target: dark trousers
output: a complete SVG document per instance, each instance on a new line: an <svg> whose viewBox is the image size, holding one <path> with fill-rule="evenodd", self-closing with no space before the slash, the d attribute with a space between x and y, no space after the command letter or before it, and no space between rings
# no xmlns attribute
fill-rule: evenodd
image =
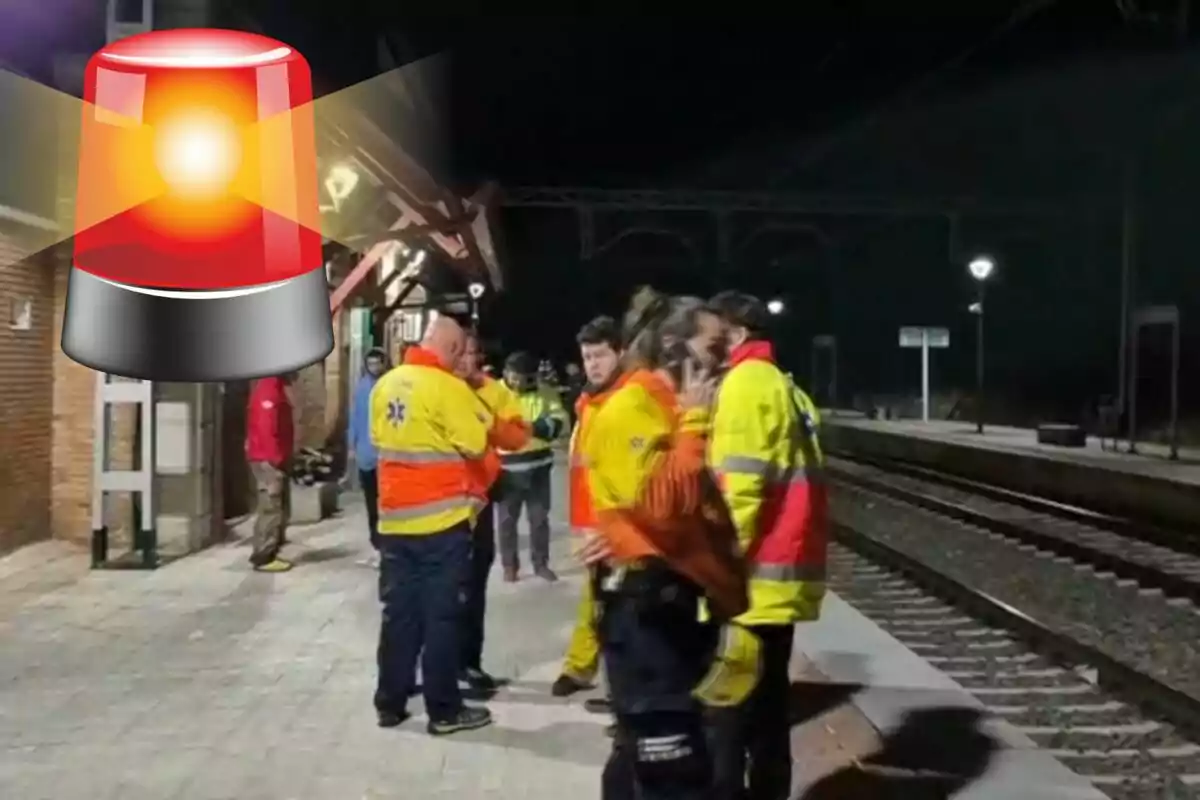
<svg viewBox="0 0 1200 800"><path fill-rule="evenodd" d="M465 574L465 581L462 591L463 613L463 624L460 669L481 669L487 598L487 586L491 569L496 557L495 516L494 504L490 503L480 512L472 536L469 566Z"/></svg>
<svg viewBox="0 0 1200 800"><path fill-rule="evenodd" d="M710 800L712 773L702 708L690 693L711 662L712 636L707 627L698 622L695 602L680 604L679 608L651 613L637 597L603 594L599 628L610 693L617 724L612 750L602 776L602 800Z"/></svg>
<svg viewBox="0 0 1200 800"><path fill-rule="evenodd" d="M369 470L359 470L359 477L366 505L371 545L379 551L378 516L378 474L376 469Z"/></svg>
<svg viewBox="0 0 1200 800"><path fill-rule="evenodd" d="M711 799L710 770L701 713L654 712L628 716L618 715L613 747L602 774L601 800L707 800Z"/></svg>
<svg viewBox="0 0 1200 800"><path fill-rule="evenodd" d="M380 596L383 607L378 654L378 680L375 703L377 709L402 713L416 681L417 661L421 660L422 683L427 713L432 721L452 719L464 707L458 681L462 614L460 592L469 564L471 541L470 525L464 522L442 532L428 535L380 535Z"/></svg>
<svg viewBox="0 0 1200 800"><path fill-rule="evenodd" d="M549 515L551 504L551 478L552 464L521 472L504 471L498 483L496 526L498 534L501 562L506 569L518 569L520 564L518 525L522 509L527 510L530 532L530 559L534 568L548 567L550 534Z"/></svg>
<svg viewBox="0 0 1200 800"><path fill-rule="evenodd" d="M759 684L743 704L734 708L710 710L709 731L714 767L715 800L786 800L790 797L792 774L789 709L790 680L789 670L794 638L794 625L764 625L751 628L762 641L762 673Z"/></svg>

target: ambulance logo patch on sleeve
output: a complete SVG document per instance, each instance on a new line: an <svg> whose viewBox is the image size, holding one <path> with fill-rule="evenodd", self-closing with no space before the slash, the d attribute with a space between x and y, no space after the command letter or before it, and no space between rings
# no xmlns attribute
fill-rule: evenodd
<svg viewBox="0 0 1200 800"><path fill-rule="evenodd" d="M635 437L630 440L630 449L634 451L639 451L645 448L645 442L644 438L639 436L640 437Z"/></svg>

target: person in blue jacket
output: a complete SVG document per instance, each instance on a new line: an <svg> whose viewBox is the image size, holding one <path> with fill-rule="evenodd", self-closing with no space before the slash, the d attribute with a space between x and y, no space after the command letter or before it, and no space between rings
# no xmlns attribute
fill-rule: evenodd
<svg viewBox="0 0 1200 800"><path fill-rule="evenodd" d="M370 397L373 389L386 368L386 355L381 348L373 348L365 354L364 363L365 370L355 389L350 408L348 431L348 455L355 460L366 505L371 545L378 551L378 506L377 451L370 437Z"/></svg>

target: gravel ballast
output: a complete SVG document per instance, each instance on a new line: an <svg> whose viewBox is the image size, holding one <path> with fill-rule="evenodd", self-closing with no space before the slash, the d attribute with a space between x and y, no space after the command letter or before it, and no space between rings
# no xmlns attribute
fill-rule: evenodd
<svg viewBox="0 0 1200 800"><path fill-rule="evenodd" d="M1119 581L1095 570L891 499L839 484L832 491L832 511L834 520L922 562L956 581L976 588L1034 618L1053 629L1103 651L1126 664L1194 698L1200 699L1200 610L1193 604L1165 598L1161 593L1143 590L1128 581Z"/></svg>

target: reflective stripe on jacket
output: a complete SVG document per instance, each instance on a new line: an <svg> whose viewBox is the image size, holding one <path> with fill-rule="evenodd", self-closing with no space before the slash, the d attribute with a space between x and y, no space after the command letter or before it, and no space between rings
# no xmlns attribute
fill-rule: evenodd
<svg viewBox="0 0 1200 800"><path fill-rule="evenodd" d="M527 392L512 393L520 410L520 417L531 425L541 417L548 417L556 422L558 431L565 431L570 422L557 392L546 387L540 386ZM532 436L522 448L501 448L501 457L504 470L513 472L526 471L553 464L552 441Z"/></svg>
<svg viewBox="0 0 1200 800"><path fill-rule="evenodd" d="M587 474L588 462L582 448L582 442L588 431L590 422L595 412L625 382L622 375L608 388L593 395L582 391L575 405L576 423L571 435L569 447L569 476L568 481L569 525L574 533L584 533L595 528L595 514L591 500Z"/></svg>
<svg viewBox="0 0 1200 800"><path fill-rule="evenodd" d="M385 535L418 535L438 533L464 521L472 521L484 503L478 489L488 482L482 471L493 421L490 412L466 383L446 369L431 352L415 346L407 350L404 364L383 375L371 393L371 438L378 449L379 533Z"/></svg>
<svg viewBox="0 0 1200 800"><path fill-rule="evenodd" d="M708 456L738 531L739 540L749 562L751 610L737 620L744 624L786 624L818 618L825 589L826 551L828 532L828 501L826 485L821 474L823 463L818 438L819 415L812 401L775 366L769 343L749 342L731 353L731 368L723 378L716 397Z"/></svg>
<svg viewBox="0 0 1200 800"><path fill-rule="evenodd" d="M704 463L704 430L708 415L694 411L680 416L672 389L657 375L637 370L594 412L581 446L588 463L587 478L598 530L607 540L616 563L631 563L647 557L659 557L703 588L713 608L725 618L736 616L748 608L745 566L738 551L734 526Z"/></svg>

